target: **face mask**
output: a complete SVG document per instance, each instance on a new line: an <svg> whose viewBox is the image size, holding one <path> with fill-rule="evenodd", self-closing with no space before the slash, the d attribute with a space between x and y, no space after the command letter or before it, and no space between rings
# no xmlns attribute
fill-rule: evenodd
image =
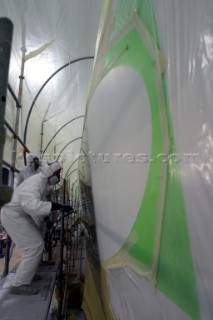
<svg viewBox="0 0 213 320"><path fill-rule="evenodd" d="M36 171L39 167L40 165L40 164L38 159L34 159L34 167Z"/></svg>
<svg viewBox="0 0 213 320"><path fill-rule="evenodd" d="M55 184L59 183L60 179L60 177L53 175L55 176L50 177L49 180L48 179L50 185L57 185Z"/></svg>
<svg viewBox="0 0 213 320"><path fill-rule="evenodd" d="M32 170L37 170L39 168L40 164L38 159L34 159L31 163L30 166L34 169Z"/></svg>

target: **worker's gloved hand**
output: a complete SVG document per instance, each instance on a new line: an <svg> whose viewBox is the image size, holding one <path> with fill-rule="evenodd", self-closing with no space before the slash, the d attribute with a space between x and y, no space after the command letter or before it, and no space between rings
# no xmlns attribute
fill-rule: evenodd
<svg viewBox="0 0 213 320"><path fill-rule="evenodd" d="M53 202L52 201L52 206L51 211L58 210L62 210L66 212L74 211L73 210L73 208L71 206L57 203Z"/></svg>
<svg viewBox="0 0 213 320"><path fill-rule="evenodd" d="M62 205L61 207L61 211L62 210L66 212L68 212L73 211L73 210L72 206L66 205Z"/></svg>
<svg viewBox="0 0 213 320"><path fill-rule="evenodd" d="M60 210L61 209L63 205L55 202L51 202L52 204L51 211L58 210Z"/></svg>
<svg viewBox="0 0 213 320"><path fill-rule="evenodd" d="M49 216L45 217L43 220L45 221L46 227L49 231L53 226L55 224L50 220Z"/></svg>

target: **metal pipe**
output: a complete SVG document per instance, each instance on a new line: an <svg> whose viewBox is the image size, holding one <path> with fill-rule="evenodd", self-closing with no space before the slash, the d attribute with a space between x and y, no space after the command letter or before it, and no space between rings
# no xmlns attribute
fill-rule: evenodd
<svg viewBox="0 0 213 320"><path fill-rule="evenodd" d="M77 178L72 185L73 191L74 194L74 186L78 180Z"/></svg>
<svg viewBox="0 0 213 320"><path fill-rule="evenodd" d="M67 178L71 175L72 171L69 175L68 173L71 168L76 161L80 159L79 157L73 162L72 162L65 175L65 178ZM86 158L87 156L84 150L82 149L81 149L85 155ZM80 155L81 157L81 154Z"/></svg>
<svg viewBox="0 0 213 320"><path fill-rule="evenodd" d="M0 138L1 136L0 143L0 206L1 206L10 201L12 194L12 189L2 185L2 167L3 153L6 135L6 131L4 127L5 112L7 92L8 76L9 70L9 66L11 50L12 42L13 28L13 24L9 19L5 18L0 18L0 78L1 76L0 83Z"/></svg>
<svg viewBox="0 0 213 320"><path fill-rule="evenodd" d="M56 160L58 161L59 158L61 154L67 147L67 146L80 139L82 139L82 135L81 137L78 137L72 140L68 143L67 143L65 147L63 147L58 156Z"/></svg>
<svg viewBox="0 0 213 320"><path fill-rule="evenodd" d="M94 59L94 56L87 56L89 57L84 57L73 60L67 63L55 71L44 83L39 90L34 99L29 110L26 121L24 132L24 143L26 143L26 139L27 135L28 125L30 117L32 111L36 101L38 97L44 88L51 79L59 72L66 67L77 62L84 60Z"/></svg>
<svg viewBox="0 0 213 320"><path fill-rule="evenodd" d="M20 106L18 99L15 94L12 88L8 82L8 89L16 103L17 107L21 108L21 104Z"/></svg>
<svg viewBox="0 0 213 320"><path fill-rule="evenodd" d="M59 276L59 298L60 296L59 305L59 319L62 319L63 307L63 298L64 300L63 293L63 281L64 277L63 275L63 271L64 249L64 212L62 209L61 213L62 217L61 221L61 225L60 242L60 257ZM66 181L64 178L63 183L63 202L65 205L66 199Z"/></svg>
<svg viewBox="0 0 213 320"><path fill-rule="evenodd" d="M24 143L12 128L6 120L4 120L4 123L5 125L12 134L13 132L13 135L20 143L27 151L28 152L30 152L26 145Z"/></svg>
<svg viewBox="0 0 213 320"><path fill-rule="evenodd" d="M23 26L22 33L22 45L21 49L22 53L21 66L21 70L19 78L20 79L19 83L18 96L18 102L16 112L15 130L15 134L18 135L19 127L19 122L21 106L22 96L23 87L24 75L24 71L25 55L26 51L25 42L25 25L23 21L22 28ZM17 151L17 140L16 136L14 136L13 151L12 149L11 164L14 168L15 167ZM14 172L11 172L12 175L11 176L10 185L13 186L14 176Z"/></svg>
<svg viewBox="0 0 213 320"><path fill-rule="evenodd" d="M42 152L43 146L43 142L44 128L44 122L45 122L43 119L41 126L41 131L40 136L41 134L40 147L40 157L42 155L43 151Z"/></svg>
<svg viewBox="0 0 213 320"><path fill-rule="evenodd" d="M65 124L55 133L46 146L43 152L43 154L44 154L50 144L59 132L67 125L73 121L74 121L80 118L84 117L84 115L80 115L82 116L78 116L72 119Z"/></svg>
<svg viewBox="0 0 213 320"><path fill-rule="evenodd" d="M0 70L1 79L0 82L0 134L1 138L0 143L0 206L4 205L5 203L9 202L12 196L12 188L7 186L2 185L2 173L3 153L6 135L6 131L4 125L5 112L6 102L9 67L10 58L12 42L13 28L13 24L9 19L5 18L1 18L0 21ZM6 246L5 260L3 273L3 277L7 276L9 269L9 257L10 245L11 241L9 235L7 235Z"/></svg>
<svg viewBox="0 0 213 320"><path fill-rule="evenodd" d="M40 156L42 155L43 151L43 143L44 127L44 123L48 120L44 118L46 117L48 111L51 104L50 102L45 112L42 122L41 127L41 131L40 136L41 134L40 149Z"/></svg>
<svg viewBox="0 0 213 320"><path fill-rule="evenodd" d="M62 218L61 219L61 224L60 241L60 258L59 275L59 319L62 319L62 315L63 297L63 257L64 239L64 211L61 211Z"/></svg>
<svg viewBox="0 0 213 320"><path fill-rule="evenodd" d="M70 170L74 163L80 159L78 158L76 158L71 164L66 173L65 178L67 177L67 179L70 175L71 174L67 175L69 170Z"/></svg>
<svg viewBox="0 0 213 320"><path fill-rule="evenodd" d="M3 161L3 165L4 165L12 171L19 173L20 171L14 167L13 167L7 162L3 160L2 163Z"/></svg>
<svg viewBox="0 0 213 320"><path fill-rule="evenodd" d="M68 174L67 178L71 176L72 173L78 170L78 168L74 169L73 169L69 175ZM65 177L66 179L66 174Z"/></svg>

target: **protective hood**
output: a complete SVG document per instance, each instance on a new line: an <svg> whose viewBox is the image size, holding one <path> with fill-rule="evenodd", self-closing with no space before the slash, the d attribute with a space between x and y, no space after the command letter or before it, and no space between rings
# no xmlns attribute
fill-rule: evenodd
<svg viewBox="0 0 213 320"><path fill-rule="evenodd" d="M30 165L33 161L35 158L39 159L39 156L37 154L29 153L26 158L27 158L27 165Z"/></svg>
<svg viewBox="0 0 213 320"><path fill-rule="evenodd" d="M50 160L52 161L48 161L47 163L42 169L43 174L48 178L49 178L57 171L61 169L61 166L59 162L58 161Z"/></svg>

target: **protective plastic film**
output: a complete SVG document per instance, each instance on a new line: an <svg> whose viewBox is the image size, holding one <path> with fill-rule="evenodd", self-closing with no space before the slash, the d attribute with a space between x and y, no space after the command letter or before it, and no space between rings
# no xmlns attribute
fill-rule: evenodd
<svg viewBox="0 0 213 320"><path fill-rule="evenodd" d="M140 170L133 183L127 169L125 175L129 187L127 191L121 182L118 193L118 177L114 174L114 180L109 183L112 166L108 169L108 174L103 174L107 166L101 168L91 162L91 175L97 221L97 229L103 268L107 269L110 306L115 319L211 319L213 314L212 305L212 257L211 253L212 234L211 229L212 209L212 140L211 127L213 119L211 109L212 94L211 90L212 76L212 45L213 25L212 20L213 4L210 0L201 1L144 1L130 2L112 1L114 22L108 46L102 53L102 77L98 72L99 86L95 85L96 89L88 107L88 128L89 147L96 145L95 140L107 141L108 149L115 143L114 139L105 139L120 130L120 117L117 123L117 129L108 130L108 112L112 108L117 112L117 103L113 104L112 99L107 100L110 104L98 102L94 103L100 89L110 76L122 67L134 69L144 82L149 99L152 136L145 144L141 138L141 148L145 149L151 144L148 165L148 171L145 180ZM130 214L134 221L126 240L118 241L109 248L117 248L117 254L113 249L111 258L107 241L102 241L101 233L107 231L109 236L114 227L121 221L120 226L131 220L126 217L126 210L119 211L119 207L113 212L114 204L120 201L124 208L128 208L128 201L139 196L142 202L139 208L133 207ZM117 142L125 148L135 142L127 127ZM123 110L132 104L129 99L130 95L126 87L123 93ZM100 195L109 199L106 213L99 203ZM95 113L101 122L93 127L90 115L94 120ZM113 81L114 91L118 93L120 82ZM105 225L99 225L103 213ZM141 119L141 132L145 129ZM142 188L140 184L140 177L143 181ZM104 260L105 253L109 259ZM143 109L143 98L140 107ZM93 131L96 127L96 138ZM96 179L102 175L102 179Z"/></svg>
<svg viewBox="0 0 213 320"><path fill-rule="evenodd" d="M14 0L2 0L0 4L0 15L12 20L14 27L14 34L10 64L9 83L17 96L20 78L22 57L23 50L25 55L24 64L24 77L21 98L22 109L20 110L19 135L23 139L28 113L33 102L35 103L30 116L26 139L26 144L31 152L42 153L54 134L65 124L76 117L84 115L87 91L91 75L95 50L95 44L98 28L99 18L102 2L94 0L88 1L27 0L18 1ZM53 157L53 152L57 158L62 149L73 139L81 136L84 122L83 117L64 127L50 144L43 158L44 162L48 159ZM63 162L64 174L75 159L80 150L81 142L80 138L64 149L60 157ZM6 111L6 119L13 128L15 126L16 106L9 92ZM7 131L7 141L5 148L4 160L11 162L12 137ZM21 156L17 158L16 168L23 166L22 147L19 143L17 154ZM92 57L86 60L77 60L85 57ZM43 136L41 131L43 125ZM53 75L60 68L59 72Z"/></svg>
<svg viewBox="0 0 213 320"><path fill-rule="evenodd" d="M211 245L213 241L211 226L213 221L212 210L212 183L213 179L212 170L212 126L213 122L212 113L212 85L213 54L213 22L212 18L213 6L212 1L189 1L182 3L178 1L161 1L161 5L158 1L153 1L156 21L161 46L168 58L168 66L166 74L166 81L172 125L177 154L177 160L180 171L178 175L176 170L171 170L171 183L176 184L179 179L181 183L189 233L191 250L195 272L201 315L201 319L211 319L213 314L212 293L213 283ZM172 194L167 206L171 208L177 208L176 194ZM188 265L183 263L182 267L187 271ZM183 285L187 282L188 276L186 272L186 278ZM168 243L169 238L161 240ZM162 256L162 267L165 260ZM188 294L186 300L190 302ZM182 247L177 244L180 248L182 255ZM163 286L162 281L158 286Z"/></svg>

